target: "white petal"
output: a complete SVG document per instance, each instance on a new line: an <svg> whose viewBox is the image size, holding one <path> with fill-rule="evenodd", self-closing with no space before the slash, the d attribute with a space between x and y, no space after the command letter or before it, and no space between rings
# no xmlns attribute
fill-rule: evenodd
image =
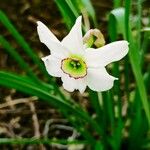
<svg viewBox="0 0 150 150"><path fill-rule="evenodd" d="M70 92L73 92L75 90L76 84L74 81L74 79L69 77L66 75L65 75L61 78L62 80L64 89Z"/></svg>
<svg viewBox="0 0 150 150"><path fill-rule="evenodd" d="M61 69L61 60L54 57L55 56L50 55L41 59L43 60L43 61L46 67L47 72L52 76L59 77L61 77L62 73L63 73Z"/></svg>
<svg viewBox="0 0 150 150"><path fill-rule="evenodd" d="M40 21L38 21L37 24L38 24L37 29L39 35L40 41L44 43L45 44L49 42L49 39L51 42L51 40L55 42L60 42L54 34Z"/></svg>
<svg viewBox="0 0 150 150"><path fill-rule="evenodd" d="M64 74L61 79L62 79L64 89L70 92L73 92L75 90L79 90L81 94L82 93L85 91L87 85L87 81L86 78L79 79L75 79L70 77L66 74Z"/></svg>
<svg viewBox="0 0 150 150"><path fill-rule="evenodd" d="M48 48L50 49L51 55L52 55L57 58L63 59L68 57L70 53L69 54L69 50L65 47L60 44L62 43L57 43L52 41L48 41L51 43L49 43L49 47Z"/></svg>
<svg viewBox="0 0 150 150"><path fill-rule="evenodd" d="M113 62L117 61L121 59L127 54L129 49L128 44L128 42L126 41L115 41L117 42L113 42L102 47L97 49L90 48L86 49L86 55L85 53L86 62L89 68L90 67L94 67L105 66L110 63Z"/></svg>
<svg viewBox="0 0 150 150"><path fill-rule="evenodd" d="M74 26L72 28L69 34L62 40L62 44L66 47L74 54L82 54L84 53L83 48L83 41L82 36L81 21L82 17L80 16L79 16L76 21Z"/></svg>
<svg viewBox="0 0 150 150"><path fill-rule="evenodd" d="M104 91L108 90L112 88L114 83L115 82L113 81L118 79L114 77L110 75L109 75L104 67L100 68L90 68L86 71L88 71L87 78L87 83L88 87L94 91L99 91L97 92Z"/></svg>
<svg viewBox="0 0 150 150"><path fill-rule="evenodd" d="M50 49L51 55L55 56L55 57L63 59L68 57L70 53L68 49L60 44L61 43L52 42L52 40L49 47Z"/></svg>
<svg viewBox="0 0 150 150"><path fill-rule="evenodd" d="M76 79L76 89L78 89L82 95L83 92L84 94L85 89L86 91L87 83L87 78L85 76L84 78L78 79Z"/></svg>
<svg viewBox="0 0 150 150"><path fill-rule="evenodd" d="M69 50L63 46L62 47L61 43L55 36L42 22L38 21L37 24L38 24L37 29L39 35L40 41L46 45L50 50L52 55L56 56L54 57L62 58L66 58L68 56Z"/></svg>

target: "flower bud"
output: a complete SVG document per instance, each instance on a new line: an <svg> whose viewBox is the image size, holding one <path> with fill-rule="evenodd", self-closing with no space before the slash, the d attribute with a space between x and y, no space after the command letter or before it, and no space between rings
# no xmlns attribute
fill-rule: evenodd
<svg viewBox="0 0 150 150"><path fill-rule="evenodd" d="M98 48L104 46L105 44L105 40L103 35L100 30L96 29L90 29L85 35L83 38L83 42L86 46L87 47L92 47L93 46Z"/></svg>

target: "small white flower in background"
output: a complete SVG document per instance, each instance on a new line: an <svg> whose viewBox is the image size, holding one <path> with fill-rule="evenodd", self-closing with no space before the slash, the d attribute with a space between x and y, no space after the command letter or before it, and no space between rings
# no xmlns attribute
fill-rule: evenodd
<svg viewBox="0 0 150 150"><path fill-rule="evenodd" d="M87 48L83 43L82 33L81 26L81 16L77 18L77 19L69 34L60 42L55 36L42 22L38 21L37 24L38 24L37 29L39 35L40 41L46 45L50 50L50 55L46 57L42 58L49 74L56 77L61 77L63 84L64 89L72 93L74 90L78 90L82 93L84 92L87 86L91 89L95 91L105 91L110 89L113 87L114 81L118 79L108 74L105 68L105 66L112 62L117 61L124 57L128 52L128 41L117 41L106 45L96 49L94 48Z"/></svg>

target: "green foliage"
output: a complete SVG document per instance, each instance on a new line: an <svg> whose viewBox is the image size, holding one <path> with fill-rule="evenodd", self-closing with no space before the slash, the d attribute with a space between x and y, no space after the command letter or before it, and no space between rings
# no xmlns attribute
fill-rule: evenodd
<svg viewBox="0 0 150 150"><path fill-rule="evenodd" d="M28 139L30 138L18 139L13 139L1 138L0 140L0 144L22 144L20 145L25 144L42 144L40 143L47 144L59 144L68 145L79 144L83 144L83 143L87 144L86 141L71 141L63 139L62 140L52 139L41 139L43 140L35 138L32 138Z"/></svg>
<svg viewBox="0 0 150 150"><path fill-rule="evenodd" d="M55 2L57 5L61 13L66 24L69 30L72 27L75 21L76 17L82 14L90 17L92 20L95 26L97 26L97 24L95 12L93 7L90 1L91 0L73 0L75 1L67 0L55 0Z"/></svg>
<svg viewBox="0 0 150 150"><path fill-rule="evenodd" d="M16 29L7 17L1 10L0 12L0 21L12 35L15 39L18 44L22 47L25 52L26 53L30 56L28 57L31 57L34 63L38 65L38 66L44 74L48 75L45 69L44 68L44 67L37 55L35 53L24 39L23 37Z"/></svg>

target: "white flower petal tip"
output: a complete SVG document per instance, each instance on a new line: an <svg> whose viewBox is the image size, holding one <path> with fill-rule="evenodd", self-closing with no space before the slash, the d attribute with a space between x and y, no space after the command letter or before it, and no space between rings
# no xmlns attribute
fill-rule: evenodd
<svg viewBox="0 0 150 150"><path fill-rule="evenodd" d="M62 85L65 91L70 92L74 92L75 89L71 87L70 87L64 83Z"/></svg>
<svg viewBox="0 0 150 150"><path fill-rule="evenodd" d="M43 26L44 25L41 21L37 21L37 25L39 26Z"/></svg>
<svg viewBox="0 0 150 150"><path fill-rule="evenodd" d="M48 56L44 57L41 58L42 61L46 61L47 58L48 60Z"/></svg>
<svg viewBox="0 0 150 150"><path fill-rule="evenodd" d="M76 90L79 90L81 94L85 92L83 91L85 91L87 86L87 82L86 78L79 79L75 79L68 76L70 75L64 75L66 74L62 75L61 79L62 79L64 89L69 92L72 92Z"/></svg>
<svg viewBox="0 0 150 150"><path fill-rule="evenodd" d="M76 18L76 23L77 23L81 24L82 20L82 16L78 16L77 20Z"/></svg>
<svg viewBox="0 0 150 150"><path fill-rule="evenodd" d="M128 42L123 40L124 41L119 41L113 42L104 46L100 48L95 49L93 48L88 48L87 47L85 56L88 67L100 67L105 66L113 62L118 61L123 58L127 54L129 50L129 45L128 47L129 43Z"/></svg>
<svg viewBox="0 0 150 150"><path fill-rule="evenodd" d="M43 43L50 49L51 55L55 55L53 56L58 57L65 58L67 55L68 57L69 50L61 44L61 43L56 37L42 22L38 21L37 24L38 24L37 29L37 30L39 37L40 41Z"/></svg>
<svg viewBox="0 0 150 150"><path fill-rule="evenodd" d="M47 46L50 41L59 42L59 41L56 37L49 29L50 28L45 27L47 26L45 25L40 21L37 21L37 30L39 37L40 41L46 45Z"/></svg>
<svg viewBox="0 0 150 150"><path fill-rule="evenodd" d="M120 41L112 42L115 43L118 45L118 49L120 49L120 51L125 51L123 52L122 53L122 58L128 53L129 49L129 42L124 40ZM121 59L121 58L120 57L120 59Z"/></svg>
<svg viewBox="0 0 150 150"><path fill-rule="evenodd" d="M63 46L67 47L70 51L71 53L76 54L84 54L83 41L82 35L82 31L81 24L82 16L79 16L76 20L74 25L67 36L61 41L63 42L61 42Z"/></svg>
<svg viewBox="0 0 150 150"><path fill-rule="evenodd" d="M109 75L104 67L100 68L92 68L88 69L87 82L88 87L94 91L101 92L106 91L112 88L114 84L114 81L119 79L114 77L110 75Z"/></svg>
<svg viewBox="0 0 150 150"><path fill-rule="evenodd" d="M45 57L43 57L42 60L44 63L47 71L49 75L57 77L61 77L62 75L61 65L61 61L60 60L56 58L51 55Z"/></svg>
<svg viewBox="0 0 150 150"><path fill-rule="evenodd" d="M116 56L116 60L114 61L117 61L121 59L125 56L126 56L129 50L129 42L124 40L120 41L113 42L105 46L110 46L111 48L111 45L113 49L114 48L118 49L118 52L115 54L119 56Z"/></svg>

